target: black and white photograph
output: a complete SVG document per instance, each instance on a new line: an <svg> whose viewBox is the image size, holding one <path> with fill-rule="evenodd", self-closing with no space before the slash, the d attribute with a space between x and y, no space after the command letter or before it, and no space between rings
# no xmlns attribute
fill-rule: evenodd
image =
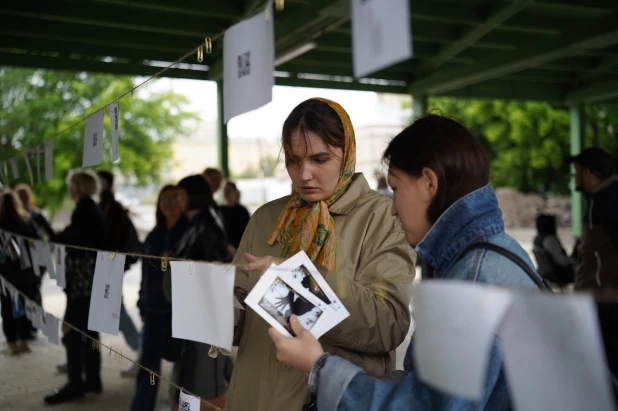
<svg viewBox="0 0 618 411"><path fill-rule="evenodd" d="M316 280L311 274L308 268L304 265L301 265L292 271L292 278L297 281L305 288L329 306L331 303L330 299L326 295Z"/></svg>
<svg viewBox="0 0 618 411"><path fill-rule="evenodd" d="M258 303L258 305L270 315L294 337L294 333L289 325L289 317L293 314L295 314L303 327L308 330L312 328L323 313L323 310L313 304L298 293L277 276Z"/></svg>

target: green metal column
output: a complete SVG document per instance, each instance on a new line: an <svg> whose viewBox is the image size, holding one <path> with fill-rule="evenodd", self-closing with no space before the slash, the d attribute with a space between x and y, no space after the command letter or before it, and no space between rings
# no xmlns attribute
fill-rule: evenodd
<svg viewBox="0 0 618 411"><path fill-rule="evenodd" d="M428 99L427 95L415 95L411 98L413 99L412 104L413 114L413 118L418 118L422 116L426 113L427 109Z"/></svg>
<svg viewBox="0 0 618 411"><path fill-rule="evenodd" d="M224 121L223 112L224 99L223 94L223 86L222 81L217 81L217 97L218 117L217 121L218 125L218 154L219 166L226 179L229 177L229 168L228 145L228 140L227 125Z"/></svg>
<svg viewBox="0 0 618 411"><path fill-rule="evenodd" d="M571 155L576 155L580 153L584 145L585 129L585 109L583 104L579 104L570 106L570 151ZM571 209L572 229L574 237L581 237L583 210L583 198L580 192L575 191L575 182L573 177L571 177ZM571 173L574 177L575 171L574 166L571 164Z"/></svg>

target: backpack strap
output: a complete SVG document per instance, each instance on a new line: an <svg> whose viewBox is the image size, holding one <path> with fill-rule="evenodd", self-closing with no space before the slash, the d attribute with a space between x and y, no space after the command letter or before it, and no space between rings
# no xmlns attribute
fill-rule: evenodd
<svg viewBox="0 0 618 411"><path fill-rule="evenodd" d="M552 290L548 283L537 273L520 257L511 251L492 243L484 242L477 242L479 243L474 243L467 247L460 255L459 260L470 251L476 249L480 249L489 250L502 255L520 267L541 290L551 292Z"/></svg>

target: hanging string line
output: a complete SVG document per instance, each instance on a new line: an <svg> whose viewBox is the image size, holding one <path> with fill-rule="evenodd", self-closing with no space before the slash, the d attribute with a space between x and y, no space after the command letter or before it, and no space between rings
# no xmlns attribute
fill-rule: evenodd
<svg viewBox="0 0 618 411"><path fill-rule="evenodd" d="M119 357L125 359L144 370L158 378L162 381L164 381L183 392L184 392L194 397L200 398L206 405L218 411L222 411L221 408L203 399L171 381L154 371L127 357L117 350L107 345L92 337L83 331L62 319L57 318L61 323L67 326L84 337L92 341L93 343L93 349L99 349L99 347L103 347L109 350L111 356L112 352ZM41 305L31 299L25 294L16 288L14 284L7 280L4 276L0 275L4 282L11 285L14 291L18 293L23 299L40 308L44 313L45 311Z"/></svg>
<svg viewBox="0 0 618 411"><path fill-rule="evenodd" d="M214 36L205 37L205 41L201 44L195 47L173 62L139 84L115 98L107 104L101 106L89 114L82 117L66 128L46 139L42 141L38 144L29 148L20 150L13 152L15 154L10 158L2 158L2 162L29 152L39 146L69 131L79 124L83 123L88 118L95 113L108 107L112 104L127 96L148 83L152 80L157 78L177 64L182 63L185 59L194 54L203 52L204 48L209 55L212 51L212 43L223 37L227 29L225 29ZM251 15L245 18L244 20L248 19L262 12L264 5L255 12ZM269 0L264 4L268 6Z"/></svg>
<svg viewBox="0 0 618 411"><path fill-rule="evenodd" d="M234 266L238 269L244 269L246 265L230 263L192 260L182 258L159 256L161 255L153 255L140 253L124 252L109 250L103 250L89 247L72 245L48 241L40 239L25 236L5 230L0 230L0 232L3 232L13 237L16 237L28 241L39 241L48 244L61 246L66 248L100 253L99 252L113 253L117 255L122 255L136 257L144 259L155 259L169 261L181 261L199 263L205 263L217 265Z"/></svg>

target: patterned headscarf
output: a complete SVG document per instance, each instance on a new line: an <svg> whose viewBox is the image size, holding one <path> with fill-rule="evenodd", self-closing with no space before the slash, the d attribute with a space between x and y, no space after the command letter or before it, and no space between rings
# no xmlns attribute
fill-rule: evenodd
<svg viewBox="0 0 618 411"><path fill-rule="evenodd" d="M329 105L338 115L343 125L345 137L345 141L342 166L338 181L334 191L328 199L314 203L307 203L297 194L292 196L281 213L268 238L267 243L273 245L276 239L282 246L281 257L288 257L302 250L306 252L312 261L325 267L330 270L336 270L336 237L334 220L330 214L328 207L334 203L346 192L350 185L355 172L356 156L356 144L353 126L347 113L339 104L324 98L313 98Z"/></svg>

